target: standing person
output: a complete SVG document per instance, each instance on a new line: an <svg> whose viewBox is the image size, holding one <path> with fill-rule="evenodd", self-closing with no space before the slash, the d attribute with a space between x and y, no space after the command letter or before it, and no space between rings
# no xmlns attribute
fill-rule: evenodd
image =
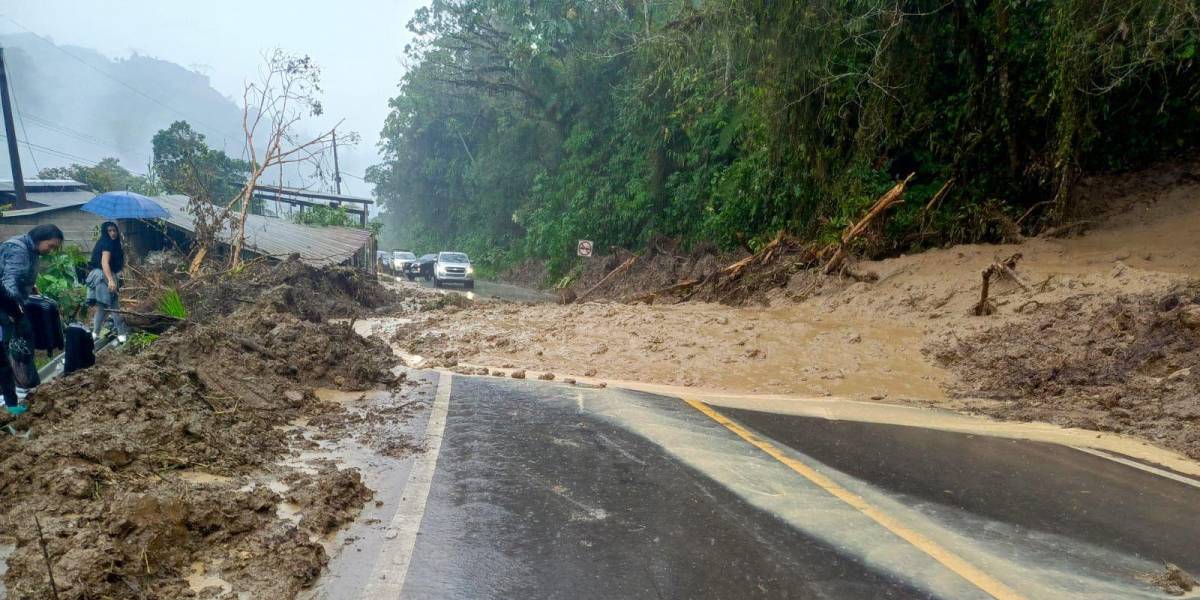
<svg viewBox="0 0 1200 600"><path fill-rule="evenodd" d="M116 331L119 344L127 341L127 328L121 314L109 311L119 309L120 274L123 269L125 260L120 231L116 223L109 221L100 225L101 234L92 251L90 263L91 270L87 278L87 302L97 306L92 333L93 338L97 338L107 316L111 315Z"/></svg>
<svg viewBox="0 0 1200 600"><path fill-rule="evenodd" d="M0 292L6 297L0 304L0 328L2 332L2 343L7 360L0 360L0 388L6 407L10 414L19 414L25 411L25 406L16 388L17 384L27 389L37 386L40 382L33 358L32 329L28 319L24 318L23 305L30 295L37 293L36 282L39 257L50 253L62 246L63 232L56 225L44 224L35 227L25 234L11 238L0 245Z"/></svg>

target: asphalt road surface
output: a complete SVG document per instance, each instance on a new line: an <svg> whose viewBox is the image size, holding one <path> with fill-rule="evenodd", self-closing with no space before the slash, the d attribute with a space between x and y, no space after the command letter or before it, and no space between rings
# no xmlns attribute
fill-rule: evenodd
<svg viewBox="0 0 1200 600"><path fill-rule="evenodd" d="M553 294L546 292L493 281L477 280L473 289L467 290L463 285L454 283L446 284L442 289L449 293L461 293L472 297L501 299L518 302L528 302L541 303L554 302L556 298ZM434 289L433 283L419 278L410 283L403 277L392 277L395 281L402 284L417 285L430 289Z"/></svg>
<svg viewBox="0 0 1200 600"><path fill-rule="evenodd" d="M425 432L427 450L383 478L377 528L351 536L314 598L1166 598L1145 579L1169 562L1200 573L1200 486L1184 477L1167 477L1063 446L903 427L736 410L679 398L541 382L426 374L434 401L424 420L409 425Z"/></svg>

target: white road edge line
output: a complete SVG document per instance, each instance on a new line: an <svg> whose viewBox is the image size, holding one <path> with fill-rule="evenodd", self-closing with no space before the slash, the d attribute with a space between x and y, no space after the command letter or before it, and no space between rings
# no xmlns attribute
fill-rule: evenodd
<svg viewBox="0 0 1200 600"><path fill-rule="evenodd" d="M382 547L360 598L393 600L401 598L405 581L420 527L440 451L447 417L451 391L452 373L440 372L434 403L431 410L425 433L426 451L415 458L400 501L388 528L395 536Z"/></svg>
<svg viewBox="0 0 1200 600"><path fill-rule="evenodd" d="M1078 446L1070 446L1076 450L1096 456L1134 468L1160 476L1194 487L1200 488L1200 481L1175 473L1138 462L1110 454L1101 450Z"/></svg>

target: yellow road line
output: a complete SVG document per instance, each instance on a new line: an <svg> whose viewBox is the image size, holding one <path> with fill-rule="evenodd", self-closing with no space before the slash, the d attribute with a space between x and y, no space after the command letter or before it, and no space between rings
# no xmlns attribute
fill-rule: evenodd
<svg viewBox="0 0 1200 600"><path fill-rule="evenodd" d="M757 436L702 402L693 399L683 398L688 404L829 493L847 504L925 553L938 562L988 594L999 600L1016 600L1024 598L1009 587L926 536L907 527L896 519L807 465L785 454L773 445Z"/></svg>

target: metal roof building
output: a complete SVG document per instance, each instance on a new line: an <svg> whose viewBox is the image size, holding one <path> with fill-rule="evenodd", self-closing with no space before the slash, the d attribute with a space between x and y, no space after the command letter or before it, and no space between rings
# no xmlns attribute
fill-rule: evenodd
<svg viewBox="0 0 1200 600"><path fill-rule="evenodd" d="M350 264L367 266L372 263L374 245L371 232L365 229L337 227L316 227L298 224L284 219L255 215L247 215L245 231L245 242L246 250L255 254L281 258L297 253L303 261L314 266ZM154 198L172 214L167 220L169 225L192 234L195 228L195 217L186 209L190 198L180 195L168 195ZM227 228L220 237L221 241L227 244L233 239L232 231Z"/></svg>
<svg viewBox="0 0 1200 600"><path fill-rule="evenodd" d="M297 253L304 262L314 266L346 264L372 269L375 243L369 229L306 226L284 219L248 214L245 231L246 236L245 251L251 254L282 258ZM0 205L10 205L0 216L0 241L26 232L34 226L45 223L57 224L64 232L65 242L89 251L96 239L99 224L107 219L78 209L96 195L80 182L65 180L26 180L27 203L18 204L12 181L0 181ZM190 198L180 195L168 195L153 198L172 214L166 221L169 227L177 232L168 243L160 227L133 221L122 221L122 226L133 249L138 253L188 245L195 228L195 218L187 209ZM219 239L227 245L232 239L232 233L228 228Z"/></svg>

